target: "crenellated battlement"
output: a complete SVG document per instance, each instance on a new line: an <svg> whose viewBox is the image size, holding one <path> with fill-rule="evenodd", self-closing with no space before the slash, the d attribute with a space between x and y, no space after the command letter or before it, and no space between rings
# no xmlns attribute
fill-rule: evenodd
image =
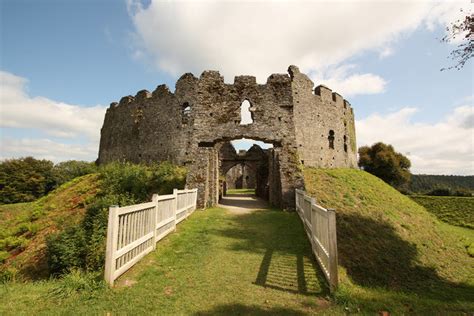
<svg viewBox="0 0 474 316"><path fill-rule="evenodd" d="M144 105L150 99L158 99L162 97L173 97L188 93L190 90L194 90L199 86L201 87L215 85L226 87L230 89L234 86L236 90L242 90L246 88L271 86L275 89L278 89L285 85L289 86L293 81L296 73L300 76L304 76L307 81L314 85L310 79L305 75L300 73L298 67L291 65L288 69L288 74L271 74L267 79L265 84L258 84L255 76L243 75L235 76L233 84L226 84L223 77L218 71L210 70L203 71L198 79L191 73L185 73L176 81L176 89L174 93L170 90L168 86L164 84L160 85L152 92L145 90L138 91L135 96L129 95L121 98L119 102L111 102L109 109L113 109L122 106L132 106L135 104L140 104ZM349 108L352 114L352 109L349 102L342 97L339 93L333 91L328 87L324 85L319 85L313 88L308 88L308 92L310 91L320 98L322 102L330 103L339 108Z"/></svg>

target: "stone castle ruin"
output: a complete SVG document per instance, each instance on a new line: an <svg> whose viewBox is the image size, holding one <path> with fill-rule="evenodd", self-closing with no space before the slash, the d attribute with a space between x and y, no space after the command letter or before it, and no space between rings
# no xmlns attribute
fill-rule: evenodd
<svg viewBox="0 0 474 316"><path fill-rule="evenodd" d="M145 90L139 91L136 96L124 96L119 103L113 102L107 110L102 128L98 161L101 165L112 161L127 161L138 163L169 161L188 167L187 187L199 189L198 206L216 205L221 194L220 183L226 179L233 179L229 185L235 186L240 176L242 186L255 188L257 195L266 199L273 205L285 208L294 208L294 189L303 187L302 166L326 168L356 167L356 144L353 108L340 95L321 85L313 89L314 83L295 66L290 66L287 74L273 74L268 77L266 84L258 84L254 76L236 76L233 84L227 84L218 71L204 71L198 79L191 73L184 74L177 82L174 94L163 84L151 93ZM273 145L273 148L263 149L256 145L245 152L237 153L229 141L243 138L257 140ZM250 111L251 123L244 123L242 119L244 110ZM250 107L244 108L243 101L249 101Z"/></svg>

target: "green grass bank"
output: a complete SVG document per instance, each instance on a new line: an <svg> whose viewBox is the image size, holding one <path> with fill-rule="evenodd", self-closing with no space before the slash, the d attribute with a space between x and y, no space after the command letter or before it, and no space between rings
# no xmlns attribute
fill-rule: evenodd
<svg viewBox="0 0 474 316"><path fill-rule="evenodd" d="M473 312L474 308L474 259L468 255L468 247L474 240L474 230L453 226L439 220L424 208L374 176L360 170L336 169L323 170L307 168L304 172L307 191L323 206L336 209L341 286L336 295L337 303L345 305L351 312L360 310L375 313L384 310L396 314L423 313L437 314Z"/></svg>
<svg viewBox="0 0 474 316"><path fill-rule="evenodd" d="M78 225L84 216L87 204L91 202L99 191L97 174L90 174L75 179L64 184L47 195L33 202L0 205L0 254L3 254L0 263L0 281L7 279L36 279L48 277L49 273L46 257L46 237L51 234L60 231L66 226Z"/></svg>

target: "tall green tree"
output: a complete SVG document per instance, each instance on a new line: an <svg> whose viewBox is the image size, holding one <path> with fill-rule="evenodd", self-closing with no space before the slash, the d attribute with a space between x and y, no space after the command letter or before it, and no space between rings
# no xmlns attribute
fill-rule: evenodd
<svg viewBox="0 0 474 316"><path fill-rule="evenodd" d="M55 186L58 186L80 176L96 172L97 168L94 162L90 162L73 160L58 163L54 166L52 171L55 183Z"/></svg>
<svg viewBox="0 0 474 316"><path fill-rule="evenodd" d="M45 195L60 185L73 179L79 176L95 172L97 168L94 163L82 161L75 161L73 160L59 163L54 166L53 161L36 159L32 157L24 157L26 158L9 159L0 162L0 204L4 204L33 201Z"/></svg>
<svg viewBox="0 0 474 316"><path fill-rule="evenodd" d="M364 146L359 148L359 166L364 170L378 177L384 181L400 190L406 189L411 177L409 169L411 166L410 160L405 156L395 151L393 146L378 142L369 147L370 146Z"/></svg>
<svg viewBox="0 0 474 316"><path fill-rule="evenodd" d="M55 183L52 172L54 164L48 160L41 160L30 157L15 159L9 159L0 163L0 204L32 201L44 195L54 187Z"/></svg>

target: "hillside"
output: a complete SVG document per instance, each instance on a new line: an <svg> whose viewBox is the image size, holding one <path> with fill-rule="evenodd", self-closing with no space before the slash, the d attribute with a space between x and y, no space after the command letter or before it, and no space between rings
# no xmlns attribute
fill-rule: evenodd
<svg viewBox="0 0 474 316"><path fill-rule="evenodd" d="M0 269L0 277L6 278L34 279L48 276L47 265L45 254L46 247L45 242L46 235L66 227L78 224L83 217L85 210L85 206L98 192L97 174L91 174L74 179L66 183L42 198L33 202L2 205L0 207L0 254L2 254Z"/></svg>
<svg viewBox="0 0 474 316"><path fill-rule="evenodd" d="M448 188L453 191L460 190L464 190L474 192L474 176L466 176L444 175L412 175L409 187L409 190L416 193L426 193L436 189L444 189Z"/></svg>
<svg viewBox="0 0 474 316"><path fill-rule="evenodd" d="M351 169L339 169L325 170L308 168L304 170L306 189L323 206L336 209L337 215L338 242L341 285L337 295L338 302L356 310L360 308L374 312L387 310L393 313L432 312L465 312L474 310L474 259L469 256L467 248L474 240L474 230L453 226L442 222L408 197L404 196L381 180L365 172Z"/></svg>

